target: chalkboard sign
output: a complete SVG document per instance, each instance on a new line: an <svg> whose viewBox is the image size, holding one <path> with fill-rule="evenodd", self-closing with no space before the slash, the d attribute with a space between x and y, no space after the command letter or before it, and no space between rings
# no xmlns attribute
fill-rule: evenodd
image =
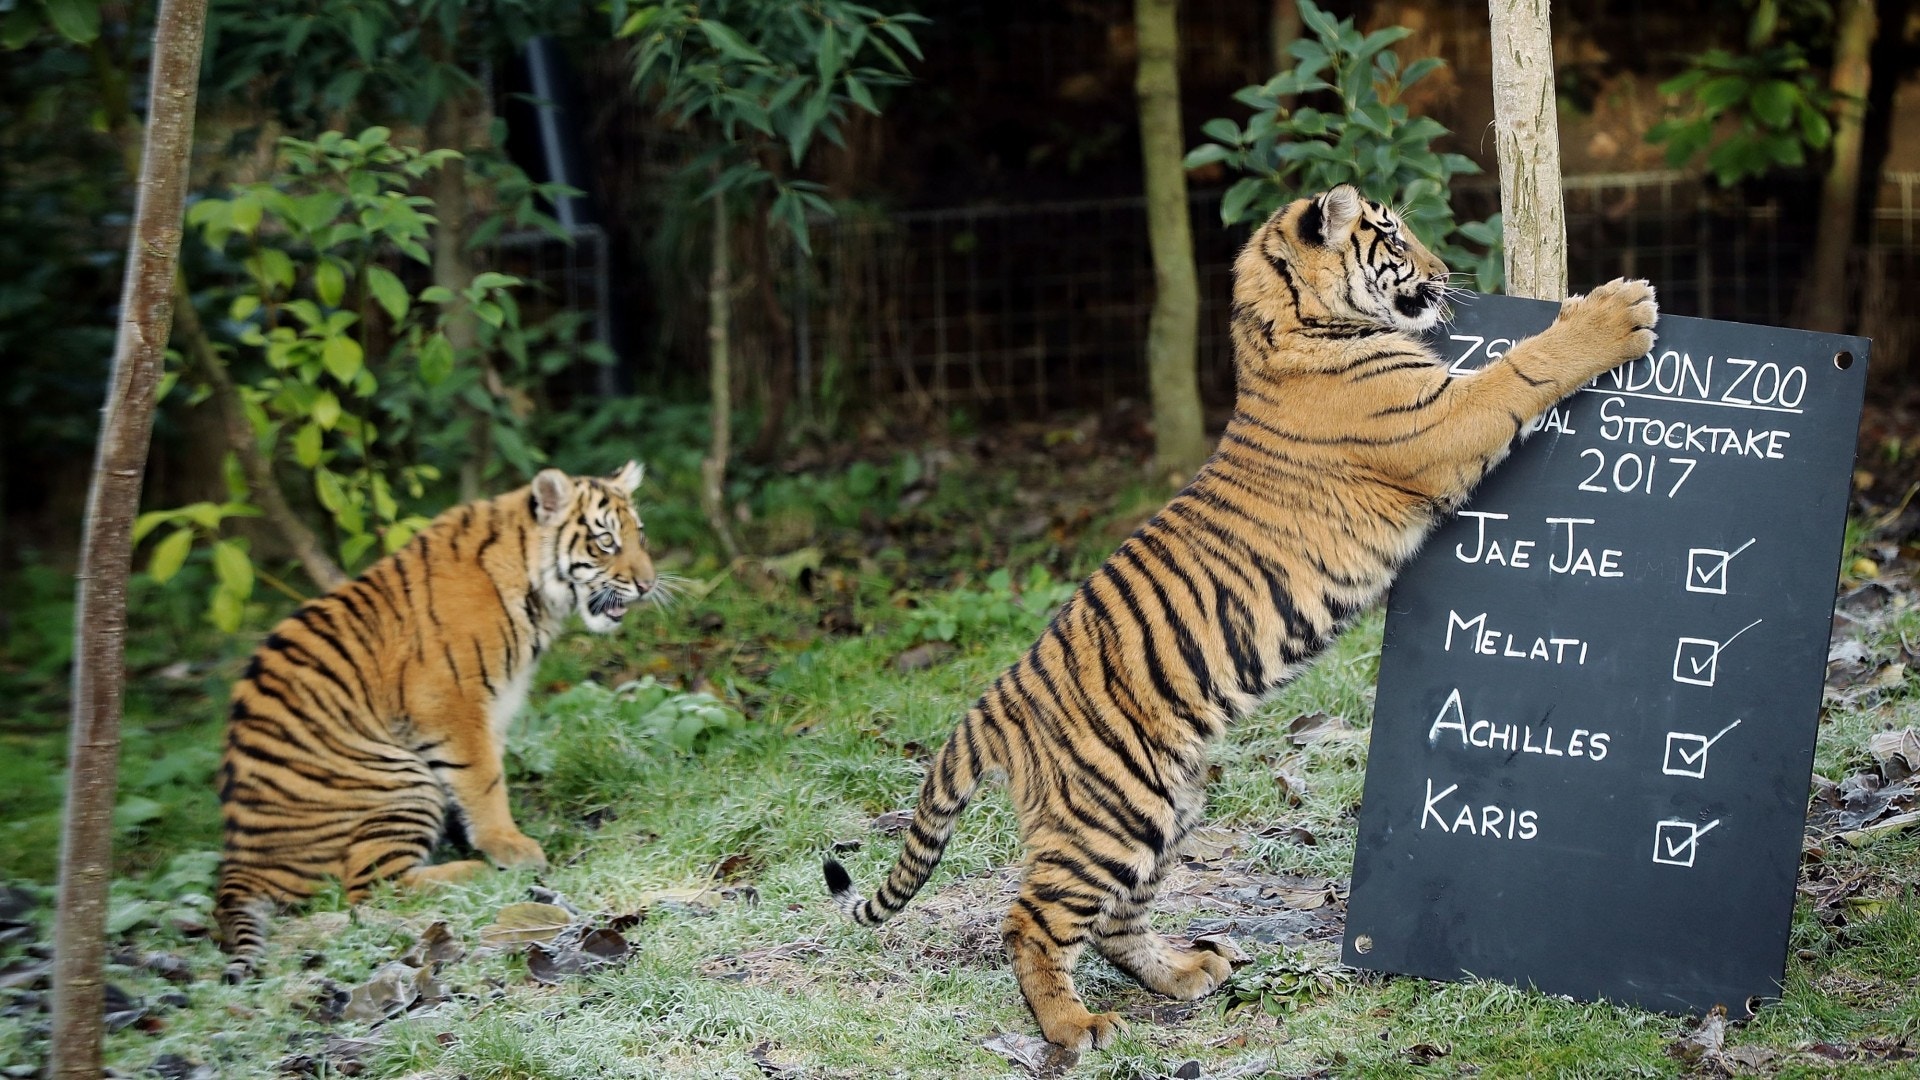
<svg viewBox="0 0 1920 1080"><path fill-rule="evenodd" d="M1390 594L1343 956L1348 965L1448 980L1473 976L1670 1012L1701 1012L1723 1003L1735 1017L1780 994L1869 344L1865 339L1662 315L1653 352L1595 381L1553 411L1405 570ZM1465 296L1434 343L1462 374L1551 323L1559 305L1517 298Z"/></svg>

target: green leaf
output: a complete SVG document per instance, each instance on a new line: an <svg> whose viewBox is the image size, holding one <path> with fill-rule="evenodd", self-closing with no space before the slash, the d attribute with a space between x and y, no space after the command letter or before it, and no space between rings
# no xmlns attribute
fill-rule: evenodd
<svg viewBox="0 0 1920 1080"><path fill-rule="evenodd" d="M362 532L351 536L341 543L342 562L350 567L357 563L377 540L375 534Z"/></svg>
<svg viewBox="0 0 1920 1080"><path fill-rule="evenodd" d="M1749 98L1749 105L1753 113L1768 126L1777 129L1784 129L1793 122L1795 107L1801 96L1798 88L1792 84L1778 79L1769 79L1756 86Z"/></svg>
<svg viewBox="0 0 1920 1080"><path fill-rule="evenodd" d="M163 402L171 391L177 385L181 374L177 371L168 371L163 373L156 386L155 395L156 404Z"/></svg>
<svg viewBox="0 0 1920 1080"><path fill-rule="evenodd" d="M1201 130L1203 134L1219 143L1230 145L1239 145L1242 141L1240 128L1234 121L1228 118L1215 118L1203 124Z"/></svg>
<svg viewBox="0 0 1920 1080"><path fill-rule="evenodd" d="M523 280L515 276L493 271L485 271L476 276L471 283L471 288L484 290L514 287L523 284Z"/></svg>
<svg viewBox="0 0 1920 1080"><path fill-rule="evenodd" d="M1803 98L1799 105L1798 112L1802 140L1811 148L1822 149L1828 145L1832 136L1832 128L1827 116Z"/></svg>
<svg viewBox="0 0 1920 1080"><path fill-rule="evenodd" d="M311 412L313 420L324 430L332 430L340 418L342 410L337 398L331 391L323 391L314 401Z"/></svg>
<svg viewBox="0 0 1920 1080"><path fill-rule="evenodd" d="M1183 168L1192 169L1230 159L1234 154L1227 148L1215 143L1208 143L1195 148L1187 154L1183 160Z"/></svg>
<svg viewBox="0 0 1920 1080"><path fill-rule="evenodd" d="M699 28L716 50L725 55L744 62L771 65L771 61L766 56L750 45L731 28L722 23L707 19L696 19L693 24Z"/></svg>
<svg viewBox="0 0 1920 1080"><path fill-rule="evenodd" d="M1222 197L1221 212L1222 223L1230 225L1242 222L1253 216L1252 205L1262 195L1267 183L1261 177L1245 177L1231 185Z"/></svg>
<svg viewBox="0 0 1920 1080"><path fill-rule="evenodd" d="M226 633L233 633L239 631L244 615L244 605L243 598L223 587L215 589L210 598L208 613L208 620L217 628Z"/></svg>
<svg viewBox="0 0 1920 1080"><path fill-rule="evenodd" d="M458 297L452 290L444 286L434 285L421 291L418 298L423 302L444 305L455 301Z"/></svg>
<svg viewBox="0 0 1920 1080"><path fill-rule="evenodd" d="M439 386L451 375L455 362L455 352L449 341L443 333L435 333L427 341L420 354L419 365L420 378L429 387Z"/></svg>
<svg viewBox="0 0 1920 1080"><path fill-rule="evenodd" d="M308 423L301 426L292 439L292 445L296 462L304 468L313 468L319 465L322 457L322 431L316 424Z"/></svg>
<svg viewBox="0 0 1920 1080"><path fill-rule="evenodd" d="M315 283L316 291L322 303L329 307L339 307L344 295L346 282L344 273L338 264L330 259L324 259L315 267Z"/></svg>
<svg viewBox="0 0 1920 1080"><path fill-rule="evenodd" d="M175 519L179 514L175 510L157 510L143 513L138 516L132 528L131 543L137 545L159 525Z"/></svg>
<svg viewBox="0 0 1920 1080"><path fill-rule="evenodd" d="M1718 113L1748 97L1750 84L1747 78L1729 75L1712 79L1701 86L1697 95L1698 101L1712 113Z"/></svg>
<svg viewBox="0 0 1920 1080"><path fill-rule="evenodd" d="M361 369L364 359L363 349L357 341L344 335L336 335L326 339L322 354L322 364L341 384L350 384Z"/></svg>
<svg viewBox="0 0 1920 1080"><path fill-rule="evenodd" d="M251 595L254 584L254 570L246 550L239 540L223 539L213 543L211 551L215 572L223 590L243 599Z"/></svg>
<svg viewBox="0 0 1920 1080"><path fill-rule="evenodd" d="M249 320L261 307L261 300L256 294L240 294L231 302L228 315L232 321L241 322Z"/></svg>
<svg viewBox="0 0 1920 1080"><path fill-rule="evenodd" d="M183 565L192 545L194 534L189 528L179 528L155 546L148 565L148 574L157 583L163 584L174 576Z"/></svg>
<svg viewBox="0 0 1920 1080"><path fill-rule="evenodd" d="M365 281L370 292L394 322L398 322L405 317L410 307L410 299L406 289L396 274L381 266L369 265L365 272Z"/></svg>
<svg viewBox="0 0 1920 1080"><path fill-rule="evenodd" d="M100 0L44 0L49 20L59 33L75 44L84 45L90 44L99 36L101 25Z"/></svg>

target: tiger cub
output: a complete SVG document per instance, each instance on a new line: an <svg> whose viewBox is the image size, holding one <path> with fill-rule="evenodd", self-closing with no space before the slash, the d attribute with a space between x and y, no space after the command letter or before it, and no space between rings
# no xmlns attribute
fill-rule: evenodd
<svg viewBox="0 0 1920 1080"><path fill-rule="evenodd" d="M401 549L279 623L254 655L232 691L227 745L219 775L225 842L216 895L216 913L234 981L249 976L264 945L264 908L311 897L327 877L338 877L355 900L378 880L397 877L405 885L452 880L486 869L478 859L428 866L424 860L451 823L457 823L477 848L502 866L545 866L542 847L518 829L509 810L501 757L506 729L524 702L538 659L573 611L596 633L612 632L632 605L656 596L656 578L632 496L643 470L631 461L610 478L571 478L560 470L543 470L528 487L444 512Z"/></svg>
<svg viewBox="0 0 1920 1080"><path fill-rule="evenodd" d="M1436 523L1456 508L1542 412L1595 376L1650 349L1658 310L1651 287L1620 279L1563 303L1556 323L1477 374L1451 378L1442 359L1415 336L1442 321L1448 271L1388 209L1345 185L1282 208L1257 230L1237 258L1231 326L1237 360L1237 408L1214 454L1193 480L1079 587L1027 654L994 680L929 765L903 849L874 898L860 897L845 870L829 859L824 873L835 902L854 922L873 927L896 915L929 879L963 809L984 778L1006 780L1027 847L1022 888L1002 927L1018 986L1047 1040L1071 1049L1106 1045L1124 1024L1116 1013L1091 1014L1077 994L1070 970L1086 944L1148 988L1183 1000L1205 996L1229 976L1229 961L1214 950L1178 948L1149 927L1149 906L1184 836L1201 818L1207 743L1296 675L1360 609L1377 599Z"/></svg>

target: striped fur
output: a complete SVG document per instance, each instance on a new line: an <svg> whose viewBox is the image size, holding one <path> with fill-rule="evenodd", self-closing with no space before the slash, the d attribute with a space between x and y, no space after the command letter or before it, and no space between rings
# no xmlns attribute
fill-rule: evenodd
<svg viewBox="0 0 1920 1080"><path fill-rule="evenodd" d="M454 879L485 869L479 860L427 866L426 857L450 826L459 825L478 849L503 866L545 866L545 853L512 821L501 760L505 731L523 702L538 659L573 611L596 633L616 629L628 606L653 597L656 581L631 495L642 477L633 462L611 478L575 478L546 469L528 487L443 513L404 547L278 624L256 652L232 692L227 746L219 776L225 836L215 907L234 980L249 975L263 947L267 909L312 896L327 877L339 878L355 900L377 881L395 877L409 885Z"/></svg>
<svg viewBox="0 0 1920 1080"><path fill-rule="evenodd" d="M1534 417L1603 371L1649 350L1657 311L1646 283L1617 281L1564 303L1556 323L1477 375L1450 378L1441 359L1415 337L1442 319L1446 269L1386 208L1342 187L1284 208L1257 230L1237 259L1232 328L1237 358L1238 406L1215 452L1196 477L1081 586L1026 655L993 682L930 764L902 852L874 897L862 899L840 865L826 864L827 886L844 913L861 925L876 926L897 913L929 879L963 809L983 779L1004 778L1019 815L1027 850L1023 887L1004 924L1004 939L1020 989L1047 1039L1072 1049L1105 1044L1122 1024L1117 1014L1087 1011L1069 973L1086 944L1152 990L1187 1000L1213 991L1229 973L1228 961L1211 950L1177 948L1149 927L1149 906L1182 838L1201 819L1207 743L1281 687L1334 638L1353 614L1377 599L1431 529L1510 449Z"/></svg>

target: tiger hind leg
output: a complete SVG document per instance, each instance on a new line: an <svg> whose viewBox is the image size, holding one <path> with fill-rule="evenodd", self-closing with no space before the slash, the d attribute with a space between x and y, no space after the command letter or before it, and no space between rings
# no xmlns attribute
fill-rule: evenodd
<svg viewBox="0 0 1920 1080"><path fill-rule="evenodd" d="M342 862L341 879L350 902L359 903L376 883L393 878L409 885L417 880L451 880L451 876L429 873L422 877L421 872L441 869L425 865L427 857L442 833L439 813L411 813L395 811L370 819L358 829L347 847Z"/></svg>
<svg viewBox="0 0 1920 1080"><path fill-rule="evenodd" d="M402 886L414 889L427 890L443 885L470 880L487 872L492 868L483 860L460 860L454 862L431 865L419 865L401 874L398 880Z"/></svg>
<svg viewBox="0 0 1920 1080"><path fill-rule="evenodd" d="M1118 901L1092 925L1091 932L1094 946L1110 963L1152 991L1181 1000L1194 1000L1205 996L1223 984L1233 969L1227 957L1208 944L1182 949L1148 926L1149 903L1153 894L1149 891L1145 897L1135 895Z"/></svg>
<svg viewBox="0 0 1920 1080"><path fill-rule="evenodd" d="M1022 890L1004 922L1003 938L1017 983L1045 1038L1071 1051L1105 1047L1127 1025L1117 1012L1093 1013L1086 1008L1072 980L1072 968L1089 938L1091 926L1111 896L1061 865L1038 857L1029 863Z"/></svg>

